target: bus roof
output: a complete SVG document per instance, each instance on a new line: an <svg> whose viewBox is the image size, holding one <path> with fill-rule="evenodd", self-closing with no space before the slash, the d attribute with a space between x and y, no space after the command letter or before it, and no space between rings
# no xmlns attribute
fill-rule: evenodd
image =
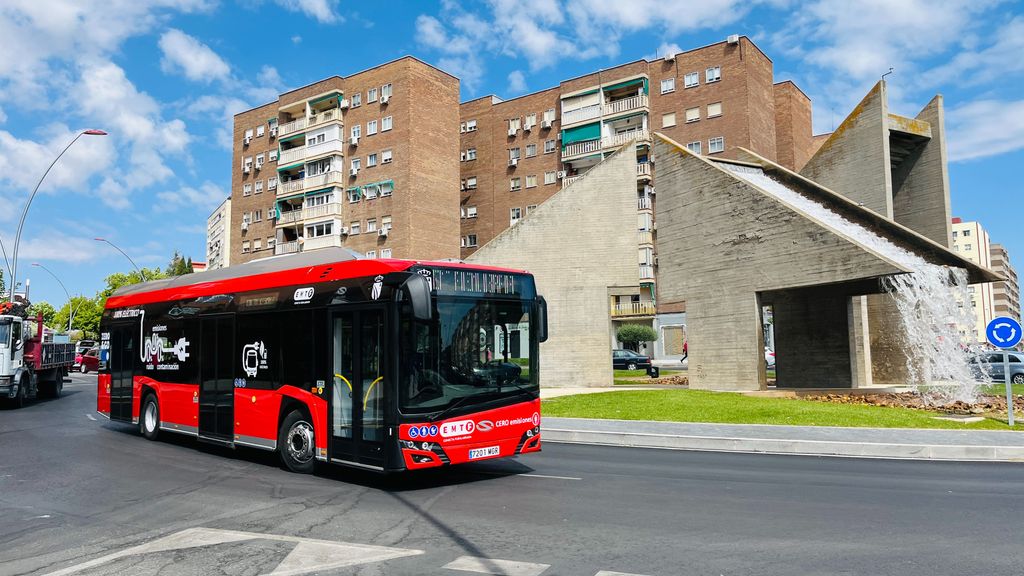
<svg viewBox="0 0 1024 576"><path fill-rule="evenodd" d="M106 310L158 302L181 300L227 293L276 288L292 285L308 284L404 271L415 265L420 265L520 273L525 271L467 264L457 260L427 261L388 259L366 259L356 253L342 247L329 247L302 253L269 257L237 265L125 286L116 290L107 301Z"/></svg>

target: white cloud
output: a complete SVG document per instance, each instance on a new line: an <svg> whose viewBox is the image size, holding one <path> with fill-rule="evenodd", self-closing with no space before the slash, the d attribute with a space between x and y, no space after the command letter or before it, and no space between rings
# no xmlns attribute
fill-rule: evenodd
<svg viewBox="0 0 1024 576"><path fill-rule="evenodd" d="M1024 25L1024 17L1018 15L998 29L993 36L995 41L980 48L973 44L960 51L949 61L929 71L924 79L932 85L940 85L954 82L960 85L973 86L979 85L1003 78L1010 74L1024 71Z"/></svg>
<svg viewBox="0 0 1024 576"><path fill-rule="evenodd" d="M12 196L27 196L54 159L78 134L64 125L55 124L46 126L40 130L42 136L38 141L19 138L6 131L0 131L0 184L14 189ZM82 136L61 158L50 171L40 188L40 192L47 193L62 187L85 191L88 180L95 175L107 171L116 159L117 155L110 136Z"/></svg>
<svg viewBox="0 0 1024 576"><path fill-rule="evenodd" d="M1024 149L1024 100L1007 101L1003 100L977 100L948 111L946 117L949 136L947 140L948 153L950 161L964 161Z"/></svg>
<svg viewBox="0 0 1024 576"><path fill-rule="evenodd" d="M69 235L58 229L49 229L38 230L38 234L24 237L19 248L19 276L23 278L25 266L33 260L74 263L94 261L114 251L105 245L95 241L93 237Z"/></svg>
<svg viewBox="0 0 1024 576"><path fill-rule="evenodd" d="M188 79L207 83L217 80L224 80L230 73L230 67L222 58L206 45L195 38L177 29L170 29L162 35L159 41L159 46L163 54L161 66L166 73L175 73L180 71Z"/></svg>
<svg viewBox="0 0 1024 576"><path fill-rule="evenodd" d="M157 194L158 201L154 207L159 211L171 211L180 209L185 207L190 208L199 213L204 217L227 198L227 193L221 188L212 182L206 181L198 189L186 186L174 191L161 192Z"/></svg>
<svg viewBox="0 0 1024 576"><path fill-rule="evenodd" d="M275 0L276 3L288 10L295 12L299 12L313 18L321 23L334 23L343 22L344 19L337 11L339 0Z"/></svg>
<svg viewBox="0 0 1024 576"><path fill-rule="evenodd" d="M655 59L662 58L666 56L673 56L684 51L678 44L674 43L662 42L659 46L654 55L649 55L648 59Z"/></svg>
<svg viewBox="0 0 1024 576"><path fill-rule="evenodd" d="M520 94L525 93L528 89L525 77L522 71L518 70L515 70L508 74L508 91L512 94Z"/></svg>
<svg viewBox="0 0 1024 576"><path fill-rule="evenodd" d="M291 40L293 44L298 44L302 42L302 37L299 35L295 35L291 37Z"/></svg>

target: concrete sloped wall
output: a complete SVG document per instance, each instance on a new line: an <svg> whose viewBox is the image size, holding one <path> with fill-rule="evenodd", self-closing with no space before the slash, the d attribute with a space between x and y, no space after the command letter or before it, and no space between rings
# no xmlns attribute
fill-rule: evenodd
<svg viewBox="0 0 1024 576"><path fill-rule="evenodd" d="M524 269L534 274L539 292L548 301L549 323L549 340L541 345L540 378L543 387L607 386L612 383L609 295L609 287L638 285L638 254L635 152L631 144L607 158L581 178L547 200L516 225L504 231L472 255L468 262Z"/></svg>
<svg viewBox="0 0 1024 576"><path fill-rule="evenodd" d="M943 98L936 95L915 119L929 123L931 137L912 161L905 161L902 169L906 172L898 182L894 180L894 217L896 221L946 247L951 247L951 215L948 171L945 142Z"/></svg>

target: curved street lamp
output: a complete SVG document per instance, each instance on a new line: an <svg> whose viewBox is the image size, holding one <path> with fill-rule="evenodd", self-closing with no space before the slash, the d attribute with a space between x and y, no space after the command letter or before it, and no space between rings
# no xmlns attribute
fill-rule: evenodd
<svg viewBox="0 0 1024 576"><path fill-rule="evenodd" d="M107 132L97 129L90 129L79 132L74 138L57 156L48 167L36 185L26 203L21 215L17 229L12 252L11 263L11 286L9 296L10 301L13 303L15 298L15 293L17 269L17 263L20 240L28 210L41 184L52 168L68 149L83 135L98 136L106 136Z"/></svg>
<svg viewBox="0 0 1024 576"><path fill-rule="evenodd" d="M32 263L32 267L39 267L47 272L55 279L65 292L68 299L69 310L68 333L70 335L72 328L72 323L74 315L74 303L68 291L63 283L59 278L59 277L46 267L39 263Z"/></svg>
<svg viewBox="0 0 1024 576"><path fill-rule="evenodd" d="M147 281L146 275L128 255L123 250L113 243L106 239L97 237L94 240L108 244L117 250L126 257L139 273L143 281Z"/></svg>

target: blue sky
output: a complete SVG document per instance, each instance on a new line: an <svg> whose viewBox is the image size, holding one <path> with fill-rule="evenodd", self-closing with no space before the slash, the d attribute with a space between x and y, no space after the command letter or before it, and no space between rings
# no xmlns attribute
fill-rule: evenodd
<svg viewBox="0 0 1024 576"><path fill-rule="evenodd" d="M816 134L837 124L889 66L890 105L894 112L912 116L937 92L945 96L953 214L982 222L995 241L1007 245L1017 266L1024 262L1024 242L1017 233L1022 205L1018 173L1024 164L1024 19L1020 3L989 0L814 1L522 0L357 3L344 0L5 0L0 8L0 237L9 253L23 202L52 158L81 128L105 128L111 136L81 138L49 175L29 214L21 245L19 279L31 274L33 299L60 304L66 299L56 282L29 263L40 262L58 274L73 294L95 294L107 274L130 268L124 257L92 239L101 235L120 245L142 266L165 266L174 249L204 261L205 218L230 191L230 117L236 112L274 99L279 92L335 74L346 75L405 54L414 54L461 77L463 99L491 93L507 97L555 85L559 81L602 67L717 42L734 33L749 35L774 60L776 80L793 79L813 99Z"/></svg>

